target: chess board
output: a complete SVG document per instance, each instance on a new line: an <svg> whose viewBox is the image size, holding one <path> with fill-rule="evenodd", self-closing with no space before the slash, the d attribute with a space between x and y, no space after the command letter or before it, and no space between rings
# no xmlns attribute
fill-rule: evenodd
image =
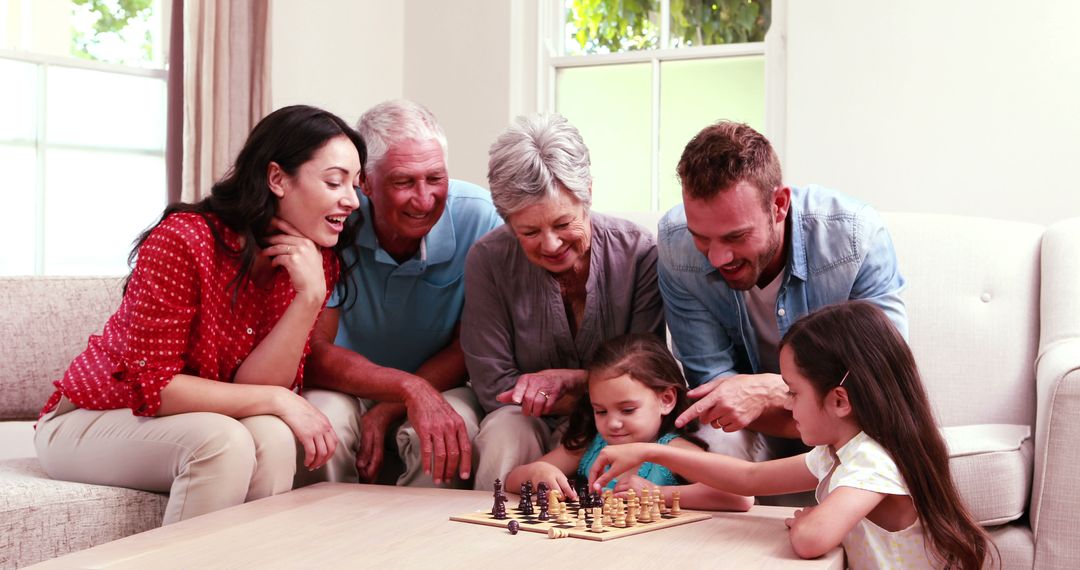
<svg viewBox="0 0 1080 570"><path fill-rule="evenodd" d="M559 524L554 520L542 521L537 518L538 514L525 515L519 507L510 507L508 502L506 519L495 519L489 510L467 513L449 517L453 521L499 527L506 531L510 519L517 520L520 525L519 530L546 534L550 528L566 529L570 537L598 541L605 541L641 533L654 531L712 518L710 513L682 509L679 515L664 514L659 521L638 522L634 525L623 528L608 526L597 532L589 530L592 522L592 515L586 510L586 529L576 529L573 520L564 524ZM570 513L577 513L578 503L570 500L567 504Z"/></svg>

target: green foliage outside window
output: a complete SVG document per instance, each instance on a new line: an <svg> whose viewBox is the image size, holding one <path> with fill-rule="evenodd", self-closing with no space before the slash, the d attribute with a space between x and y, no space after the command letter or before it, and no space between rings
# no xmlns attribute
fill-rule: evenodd
<svg viewBox="0 0 1080 570"><path fill-rule="evenodd" d="M569 0L567 21L572 31L571 36L583 53L599 53L644 50L662 47L682 47L763 41L770 22L771 0L670 0L671 21L670 26L671 46L659 46L660 0Z"/></svg>
<svg viewBox="0 0 1080 570"><path fill-rule="evenodd" d="M82 13L87 18L77 19L90 25L75 25L72 35L71 54L83 59L124 63L149 62L155 60L153 34L146 26L153 10L154 0L70 0L74 11ZM126 49L120 50L113 46L126 43Z"/></svg>

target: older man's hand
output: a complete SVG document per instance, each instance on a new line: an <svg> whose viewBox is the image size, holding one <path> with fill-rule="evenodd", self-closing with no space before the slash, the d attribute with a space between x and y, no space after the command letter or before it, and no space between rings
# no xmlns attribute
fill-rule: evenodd
<svg viewBox="0 0 1080 570"><path fill-rule="evenodd" d="M552 414L556 411L556 406L560 399L566 397L576 399L582 392L587 380L587 371L575 369L549 369L533 373L523 374L519 377L514 389L503 392L495 396L498 402L521 405L523 414L527 416L540 416Z"/></svg>
<svg viewBox="0 0 1080 570"><path fill-rule="evenodd" d="M421 447L421 460L425 473L430 474L437 485L453 479L455 472L463 479L469 479L472 462L471 446L465 424L462 418L438 391L425 382L417 382L405 401L408 417L417 433Z"/></svg>

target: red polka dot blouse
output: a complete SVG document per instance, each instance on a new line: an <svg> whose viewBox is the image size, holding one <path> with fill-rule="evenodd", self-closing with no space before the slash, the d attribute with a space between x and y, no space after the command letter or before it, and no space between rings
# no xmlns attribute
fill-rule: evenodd
<svg viewBox="0 0 1080 570"><path fill-rule="evenodd" d="M58 388L43 407L42 415L54 409L63 395L80 408L98 410L131 408L136 416L155 416L161 404L160 392L176 374L188 374L212 380L231 381L243 361L272 329L296 295L286 270L276 267L268 289L247 282L234 299L231 282L238 272L239 262L216 246L209 224L213 226L232 249L238 247L240 237L212 214L174 213L160 223L140 247L135 268L120 306L105 325L101 335L91 336L86 350L75 358L62 379L53 383ZM328 292L332 291L340 270L332 250L321 251ZM292 389L301 389L305 360L310 351L310 330Z"/></svg>

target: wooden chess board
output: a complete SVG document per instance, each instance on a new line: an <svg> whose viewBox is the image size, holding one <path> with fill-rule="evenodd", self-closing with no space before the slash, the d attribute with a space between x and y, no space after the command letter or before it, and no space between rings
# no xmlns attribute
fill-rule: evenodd
<svg viewBox="0 0 1080 570"><path fill-rule="evenodd" d="M453 521L499 527L506 531L509 520L517 520L520 526L519 530L546 534L552 528L565 529L570 537L598 541L604 541L662 529L713 518L711 513L681 509L680 515L664 514L659 521L638 522L634 525L623 528L607 526L598 532L591 531L592 515L586 510L586 529L576 529L573 521L561 525L554 520L542 521L538 519L536 510L533 515L525 515L519 507L511 507L507 506L507 519L495 519L489 510L467 513L449 517ZM568 501L567 506L570 513L576 513L579 505L573 501Z"/></svg>

